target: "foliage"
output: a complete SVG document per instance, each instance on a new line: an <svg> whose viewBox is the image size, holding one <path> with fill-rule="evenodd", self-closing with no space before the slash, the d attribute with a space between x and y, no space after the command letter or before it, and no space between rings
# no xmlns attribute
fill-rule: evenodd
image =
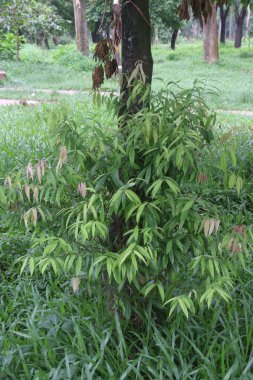
<svg viewBox="0 0 253 380"><path fill-rule="evenodd" d="M10 60L14 59L16 52L16 39L15 35L11 33L7 33L7 34L0 35L0 59L5 60Z"/></svg>
<svg viewBox="0 0 253 380"><path fill-rule="evenodd" d="M31 20L31 3L27 0L8 0L0 10L0 25L4 30L10 31L14 33L16 38L16 59L19 60L19 53L21 41L20 33L22 28L27 23Z"/></svg>
<svg viewBox="0 0 253 380"><path fill-rule="evenodd" d="M152 21L155 26L157 26L161 28L167 28L178 29L182 26L182 22L179 18L177 11L180 1L176 0L164 0L157 2L156 0L152 0L150 6L151 7L150 12Z"/></svg>
<svg viewBox="0 0 253 380"><path fill-rule="evenodd" d="M22 220L21 227L28 232L33 230L32 253L22 259L22 271L28 266L31 275L37 267L43 274L51 268L56 273L68 271L75 277L82 272L85 278L103 278L106 271L115 302L121 306L123 314L128 318L131 314L131 307L143 303L155 308L170 304L170 313L181 310L187 316L200 306L213 306L222 299L228 301L235 286L238 273L251 261L248 250L252 237L249 228L250 212L248 206L237 215L236 203L241 195L244 175L238 166L233 144L225 145L227 136L219 148L221 152L205 164L204 157L212 157L212 149L209 145L212 139L212 128L215 118L208 110L200 96L202 91L197 87L190 91L182 91L176 95L170 88L152 96L149 110L145 109L130 119L124 130L104 129L100 124L89 129L88 124L77 125L69 116L68 110L63 110L54 131L53 150L51 157L28 163L27 168L6 178L0 192L0 199L13 226L15 220ZM55 154L55 143L59 148L59 159ZM138 86L135 93L138 97Z"/></svg>
<svg viewBox="0 0 253 380"><path fill-rule="evenodd" d="M140 310L137 310L138 320L127 321L122 319L117 309L112 313L108 310L104 296L105 291L100 282L89 284L85 279L81 280L81 288L74 295L68 278L48 275L34 275L32 279L27 273L20 278L13 267L13 259L16 252L21 253L26 249L26 242L20 247L21 235L18 234L1 239L0 262L1 260L0 287L2 307L0 315L0 355L1 376L6 379L33 378L42 380L87 379L132 379L139 380L168 379L177 380L188 379L195 380L220 378L230 380L237 378L251 379L252 365L252 337L253 331L252 308L252 277L249 272L240 273L241 288L236 289L230 306L219 304L212 312L205 310L186 320L178 316L167 321L164 319L160 324L155 318L151 319Z"/></svg>
<svg viewBox="0 0 253 380"><path fill-rule="evenodd" d="M90 58L85 56L76 50L76 47L73 45L59 45L53 54L53 58L55 62L62 65L67 66L74 70L79 71L88 71L92 70L94 66L94 61Z"/></svg>
<svg viewBox="0 0 253 380"><path fill-rule="evenodd" d="M58 34L61 30L61 26L63 22L62 18L57 14L56 8L47 4L43 4L38 2L33 2L31 11L32 13L31 18L28 23L26 23L25 27L25 31L28 35L31 40L36 41L45 39L54 34Z"/></svg>

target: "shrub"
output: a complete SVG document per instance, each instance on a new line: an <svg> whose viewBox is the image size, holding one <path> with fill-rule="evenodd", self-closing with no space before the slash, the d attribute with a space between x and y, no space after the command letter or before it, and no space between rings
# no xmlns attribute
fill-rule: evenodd
<svg viewBox="0 0 253 380"><path fill-rule="evenodd" d="M0 37L0 59L5 60L11 60L15 58L16 50L16 39L15 35L11 33L8 33L1 36Z"/></svg>
<svg viewBox="0 0 253 380"><path fill-rule="evenodd" d="M63 45L58 47L57 48L53 54L53 58L55 62L65 66L68 66L77 71L89 71L93 69L94 67L94 63L92 59L85 56L81 53L77 51L76 52L76 47L73 45Z"/></svg>
<svg viewBox="0 0 253 380"><path fill-rule="evenodd" d="M224 136L219 148L220 152L207 163L205 158L212 155L213 128L216 116L210 112L201 98L201 90L197 87L174 94L169 88L151 96L149 106L128 119L123 128L104 130L102 125L77 125L66 110L61 111L61 118L54 132L53 140L59 150L59 157L54 146L51 156L44 160L29 163L26 169L6 178L0 190L0 200L12 221L21 219L24 230L33 231L33 248L22 260L22 272L27 266L32 275L36 267L43 273L51 268L56 273L66 270L76 277L97 278L106 283L109 303L114 302L120 305L124 315L129 318L133 308L140 310L140 304L149 305L148 310L170 304L170 313L182 311L186 317L198 307L214 305L222 299L228 302L231 292L237 283L238 275L250 260L247 237L252 241L252 232L247 227L248 215L238 218L237 210L230 206L239 202L243 182L233 146ZM127 102L129 106L140 100L139 84L133 91L134 97ZM149 90L141 99L142 103L149 95Z"/></svg>

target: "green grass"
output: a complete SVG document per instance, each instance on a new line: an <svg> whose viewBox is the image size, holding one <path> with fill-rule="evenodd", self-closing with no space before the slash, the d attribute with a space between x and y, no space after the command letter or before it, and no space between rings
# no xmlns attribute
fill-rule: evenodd
<svg viewBox="0 0 253 380"><path fill-rule="evenodd" d="M89 96L86 94L81 97L80 96L66 97L62 96L59 104L54 102L48 102L35 107L13 106L0 107L0 112L1 116L0 123L0 178L4 178L11 171L22 166L27 165L30 161L34 161L46 157L48 153L49 145L48 135L51 124L57 123L57 115L60 115L62 107L68 103L69 116L74 118L78 125L84 126L88 123L93 123L100 122L105 128L115 123L113 119L104 112L104 107L96 108L92 103Z"/></svg>
<svg viewBox="0 0 253 380"><path fill-rule="evenodd" d="M229 307L223 304L217 304L211 311L199 310L197 315L187 321L181 318L166 320L162 323L150 321L144 316L138 321L138 329L133 322L120 320L116 310L109 311L102 295L104 291L100 284L88 284L86 279L82 279L81 290L76 294L72 294L70 277L55 278L49 275L30 278L28 273L21 278L17 277L10 260L5 268L6 276L2 271L0 286L1 297L0 310L0 354L1 379L76 380L152 380L156 379L187 380L220 380L251 380L253 364L252 342L253 336L252 303L252 282L248 282L238 291Z"/></svg>
<svg viewBox="0 0 253 380"><path fill-rule="evenodd" d="M174 52L169 49L167 45L153 47L154 67L154 71L153 88L156 90L169 81L175 81L185 88L191 87L193 83L196 79L202 81L206 89L214 89L216 93L205 96L209 105L215 109L240 110L253 110L253 89L251 83L253 79L253 68L252 64L253 48L244 46L240 49L234 49L231 43L228 42L225 47L220 47L220 60L217 64L209 65L202 61L202 42L198 42L190 43L180 42ZM47 51L29 45L25 45L21 53L22 62L1 62L0 66L6 70L7 74L7 79L3 86L8 87L22 87L30 96L34 89L48 88L54 90L63 89L90 90L92 85L91 76L91 72L77 71L72 68L75 66L66 66L56 63L53 58L55 50ZM118 89L118 80L105 81L102 89ZM3 98L11 93L0 91L0 97Z"/></svg>
<svg viewBox="0 0 253 380"><path fill-rule="evenodd" d="M244 46L240 49L234 49L230 43L223 47L220 47L220 61L216 64L207 64L202 61L202 43L183 44L179 44L175 52L171 52L168 47L153 47L154 65L154 73L153 88L158 89L162 83L154 78L162 78L164 82L171 81L178 81L181 86L185 88L190 87L195 80L201 80L207 89L212 88L217 91L217 95L211 95L205 96L209 105L216 109L240 110L253 110L253 89L251 85L253 78L253 68L251 60L247 58L253 55L253 48Z"/></svg>
<svg viewBox="0 0 253 380"><path fill-rule="evenodd" d="M47 109L43 106L36 107L36 110L32 110L28 107L2 107L0 111L1 112L0 131L0 178L4 177L13 169L21 165L28 164L30 160L37 160L41 157L45 157L48 145L47 132L47 125L44 120L44 114Z"/></svg>

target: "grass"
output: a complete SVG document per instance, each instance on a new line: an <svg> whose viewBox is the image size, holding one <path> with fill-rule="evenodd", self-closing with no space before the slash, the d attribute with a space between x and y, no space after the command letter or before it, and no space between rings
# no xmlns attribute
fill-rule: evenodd
<svg viewBox="0 0 253 380"><path fill-rule="evenodd" d="M252 380L253 356L252 347L253 331L252 308L252 282L246 283L236 295L230 306L220 304L210 312L206 310L199 311L197 316L191 318L187 322L180 318L169 320L164 319L164 323L148 322L143 316L137 329L131 321L120 321L116 310L109 313L102 295L104 291L99 284L90 285L84 280L80 291L76 295L72 292L69 278L56 278L49 276L31 278L26 273L21 279L16 276L10 260L7 275L1 274L0 351L1 379L63 380L67 379L84 380L92 379L101 380L151 380L155 379L196 380L213 379Z"/></svg>
<svg viewBox="0 0 253 380"><path fill-rule="evenodd" d="M156 90L162 86L161 77L163 82L178 81L183 88L191 87L193 82L197 79L202 81L207 89L211 88L215 89L216 94L209 94L206 98L211 107L216 109L237 110L253 110L253 90L251 84L251 78L253 78L253 68L251 62L253 51L252 47L244 46L240 49L234 49L231 43L228 42L224 47L220 47L220 60L217 64L209 65L202 61L202 42L187 43L179 42L177 49L173 52L166 46L153 46L154 70L153 88ZM3 86L7 87L20 87L25 91L27 95L31 96L35 89L48 88L53 90L62 89L90 90L92 86L91 77L91 71L77 71L75 64L76 61L72 62L70 57L70 66L65 66L54 61L53 57L56 50L45 51L33 46L25 45L21 53L22 62L1 62L0 66L6 70L7 74L7 79ZM118 89L118 84L117 80L105 81L103 89ZM0 97L10 96L10 93L1 91ZM14 93L13 96L16 97L19 95Z"/></svg>
<svg viewBox="0 0 253 380"><path fill-rule="evenodd" d="M42 158L46 157L49 149L49 141L48 136L50 125L56 122L54 112L60 113L61 107L68 103L69 117L74 117L77 124L83 126L90 122L95 123L99 121L104 127L113 125L114 121L104 111L104 107L95 108L88 95L84 94L83 96L74 96L70 98L62 96L60 104L55 104L55 98L47 99L46 103L32 108L22 106L0 107L1 116L0 125L0 178L4 178L9 172L21 166L26 165L31 161L35 161Z"/></svg>
<svg viewBox="0 0 253 380"><path fill-rule="evenodd" d="M253 48L245 46L238 50L234 49L230 43L223 47L220 47L220 59L218 63L210 65L202 61L202 43L193 43L191 44L179 44L175 52L171 52L168 48L161 47L153 48L154 63L154 78L162 78L165 82L170 81L179 81L180 85L186 88L191 86L193 82L197 79L202 81L207 89L212 88L217 91L217 95L208 95L206 98L209 105L216 109L239 110L253 110L253 90L251 84L251 77L253 80L253 68L249 59L243 58L253 55ZM154 79L153 86L156 90L161 86L161 82Z"/></svg>

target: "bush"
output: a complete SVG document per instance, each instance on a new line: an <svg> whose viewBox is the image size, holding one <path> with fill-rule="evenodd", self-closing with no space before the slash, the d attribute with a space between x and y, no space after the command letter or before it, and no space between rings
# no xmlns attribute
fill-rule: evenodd
<svg viewBox="0 0 253 380"><path fill-rule="evenodd" d="M8 33L1 36L0 37L0 59L5 60L12 60L15 58L16 52L16 39L15 35L11 33Z"/></svg>
<svg viewBox="0 0 253 380"><path fill-rule="evenodd" d="M36 267L43 273L51 268L56 273L64 271L89 279L97 278L107 284L109 299L120 306L125 317L129 318L133 309L140 310L140 304L149 305L149 310L161 308L166 304L170 305L170 312L182 312L187 316L197 308L214 307L221 299L228 301L247 262L251 265L251 258L248 254L248 242L253 240L249 225L249 211L238 218L238 205L243 194L242 187L243 182L232 143L227 146L225 137L219 147L219 152L207 163L206 158L212 156L213 127L215 119L201 99L201 91L197 86L191 90L186 90L175 95L170 88L152 95L149 107L132 116L122 129L103 129L103 125L77 124L67 109L61 111L54 133L52 154L47 159L29 163L25 169L4 180L5 185L0 188L0 201L12 223L21 219L24 230L34 230L32 254L26 255L22 260L22 271L27 267L32 275ZM139 86L133 91L139 100ZM129 104L136 103L136 99L129 99ZM59 157L55 148L58 144Z"/></svg>
<svg viewBox="0 0 253 380"><path fill-rule="evenodd" d="M91 71L94 67L95 66L94 61L90 58L85 56L81 53L77 51L75 45L62 45L58 47L57 48L53 54L53 58L55 62L65 66L67 66L74 70L79 71Z"/></svg>

